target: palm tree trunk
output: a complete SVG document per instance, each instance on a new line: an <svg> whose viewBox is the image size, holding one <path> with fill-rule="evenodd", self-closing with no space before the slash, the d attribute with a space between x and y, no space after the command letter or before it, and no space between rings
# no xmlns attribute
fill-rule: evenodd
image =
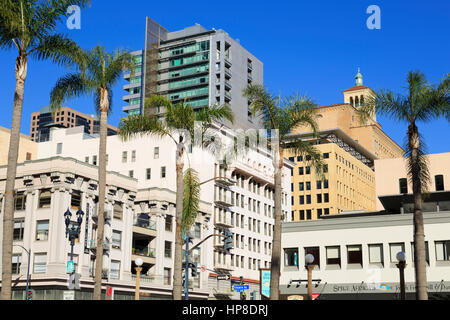
<svg viewBox="0 0 450 320"><path fill-rule="evenodd" d="M3 221L2 259L2 281L1 300L12 300L12 261L13 241L14 197L18 155L20 139L21 120L24 96L25 81L27 74L27 57L19 56L16 60L15 72L16 76L16 85L14 97L12 125L9 146L7 170L7 177L5 189L5 203Z"/></svg>
<svg viewBox="0 0 450 320"><path fill-rule="evenodd" d="M95 273L94 300L101 300L102 281L103 259L104 235L105 215L104 217L105 207L106 181L106 158L107 136L107 111L109 108L108 93L105 89L102 93L101 111L100 118L100 134L99 157L99 163L98 174L99 180L98 184L99 188L98 205L98 218L97 241L96 256Z"/></svg>
<svg viewBox="0 0 450 320"><path fill-rule="evenodd" d="M272 248L271 273L270 300L279 300L279 290L280 270L281 262L280 264L281 254L281 239L282 217L282 187L283 151L280 149L277 159L274 159L275 169L274 179L275 185L275 201L274 205L275 211L275 217Z"/></svg>
<svg viewBox="0 0 450 320"><path fill-rule="evenodd" d="M419 160L420 139L417 126L415 124L411 124L408 131L409 143L411 154L410 158L413 188L414 206L414 252L415 274L417 290L416 291L416 300L428 300L427 286L426 263L425 240L423 215L422 210L422 183L420 178L421 174L421 168Z"/></svg>
<svg viewBox="0 0 450 320"><path fill-rule="evenodd" d="M174 264L173 287L173 300L182 300L182 248L183 244L182 239L182 229L183 207L183 191L184 187L183 178L183 171L184 167L183 156L183 150L179 147L177 148L176 171L176 182L177 186L176 193L176 224L175 247Z"/></svg>

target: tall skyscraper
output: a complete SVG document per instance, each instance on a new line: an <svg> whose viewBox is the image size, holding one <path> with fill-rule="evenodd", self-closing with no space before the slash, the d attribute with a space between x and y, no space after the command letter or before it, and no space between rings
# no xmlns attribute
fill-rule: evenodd
<svg viewBox="0 0 450 320"><path fill-rule="evenodd" d="M123 88L130 93L122 98L128 104L122 110L130 115L141 113L144 105L143 101L152 94L159 94L167 97L174 103L185 100L197 110L207 106L229 104L235 115L235 122L233 126L229 123L223 123L230 127L247 129L262 127L261 119L253 117L249 109L249 101L242 96L243 90L251 83L263 84L263 63L249 52L236 40L231 38L225 31L212 29L208 30L197 24L179 31L170 32L149 18L147 18L146 29L146 44L144 50L134 52L136 69L132 78L130 73L124 76L130 82ZM165 110L154 110L159 114Z"/></svg>

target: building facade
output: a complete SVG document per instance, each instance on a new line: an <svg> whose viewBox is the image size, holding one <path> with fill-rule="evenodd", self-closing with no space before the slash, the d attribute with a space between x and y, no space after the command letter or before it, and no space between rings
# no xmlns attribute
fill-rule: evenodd
<svg viewBox="0 0 450 320"><path fill-rule="evenodd" d="M18 158L17 162L20 163L27 161L33 160L37 158L37 151L38 147L36 143L27 135L21 134L20 137L19 143ZM7 165L8 159L8 153L11 133L10 129L0 127L0 149L2 152L0 155L0 166Z"/></svg>
<svg viewBox="0 0 450 320"><path fill-rule="evenodd" d="M240 282L240 276L255 291L259 291L259 268L270 267L274 219L274 188L273 168L271 153L264 149L250 150L244 154L236 156L233 161L226 166L217 159L216 155L207 151L195 148L188 152L189 162L193 168L197 170L201 182L205 182L201 188L200 212L192 231L194 235L194 245L210 235L216 235L204 243L194 254L199 266L204 266L204 272L199 272L199 276L190 281L193 288L207 291L210 299L238 299L239 295L231 291L232 285ZM124 142L117 136L108 137L107 154L107 169L137 179L137 192L134 208L137 217L150 217L151 222L143 224L145 228L139 228L139 223L133 227L132 263L139 257L144 257L144 270L142 282L153 286L172 276L175 235L175 200L176 184L175 155L176 149L171 140L147 136ZM81 128L53 129L51 141L39 144L39 158L43 159L56 156L70 157L94 166L98 164L98 149L99 139L85 134ZM286 160L283 181L283 213L289 222L291 208L288 196L290 181L290 172L294 164ZM233 249L230 256L225 254L223 241L219 236L226 230L231 230L233 234ZM219 130L222 141L234 142L234 131L223 127ZM224 274L231 275L231 281L218 281L217 276Z"/></svg>
<svg viewBox="0 0 450 320"><path fill-rule="evenodd" d="M316 171L307 155L299 155L286 152L285 157L296 163L296 167L292 170L291 189L292 221L305 221L318 219L322 216L334 215L347 211L372 211L376 209L375 194L375 183L374 162L376 156L356 142L343 131L339 129L333 130L322 130L316 138L311 134L293 134L291 139L299 139L310 142L320 151L325 166L323 179Z"/></svg>
<svg viewBox="0 0 450 320"><path fill-rule="evenodd" d="M208 106L229 104L236 117L233 125L225 121L226 126L240 128L258 128L262 127L261 119L253 117L249 109L249 101L241 95L243 91L250 83L263 84L263 63L239 44L238 40L233 39L223 30L208 30L197 24L179 31L170 32L149 18L147 18L146 29L146 43L145 50L134 52L136 71L132 78L130 73L124 76L130 83L123 87L129 94L122 98L129 104L122 109L129 114L138 114L142 112L144 99L152 94L159 94L168 98L174 103L186 100L196 109ZM155 110L157 114L164 110Z"/></svg>
<svg viewBox="0 0 450 320"><path fill-rule="evenodd" d="M83 126L86 134L100 134L100 122L97 116L87 115L68 107L63 107L59 110L54 112L53 114L48 106L40 108L42 109L38 112L32 113L30 125L30 134L32 141L41 142L48 141L50 138L50 132L52 127L72 128L73 127ZM107 131L108 135L113 135L117 134L117 129L109 124Z"/></svg>
<svg viewBox="0 0 450 320"><path fill-rule="evenodd" d="M377 210L383 210L385 206L389 206L388 202L400 196L405 197L404 203L409 202L407 199L412 198L412 184L407 173L407 158L395 158L393 159L381 159L375 161L376 189L377 199ZM450 190L450 153L442 153L440 154L434 154L426 155L428 165L430 181L428 185L424 190L430 192L440 192ZM436 211L436 207L433 206L429 207L425 205L424 210ZM402 208L408 212L412 212L412 200L411 206Z"/></svg>
<svg viewBox="0 0 450 320"><path fill-rule="evenodd" d="M400 300L400 280L397 257L398 252L406 252L405 286L407 299L415 300L415 274L413 256L414 249L413 240L413 218L411 214L396 214L381 212L376 212L369 214L351 214L326 218L316 221L287 223L283 225L282 243L284 260L281 273L280 286L282 299L307 299L307 271L305 267L305 256L310 253L315 257L314 262L315 267L312 273L314 298L324 300ZM429 299L450 299L450 237L448 231L450 224L450 206L445 211L424 213L424 219L426 239L427 276ZM447 201L450 199L447 192Z"/></svg>

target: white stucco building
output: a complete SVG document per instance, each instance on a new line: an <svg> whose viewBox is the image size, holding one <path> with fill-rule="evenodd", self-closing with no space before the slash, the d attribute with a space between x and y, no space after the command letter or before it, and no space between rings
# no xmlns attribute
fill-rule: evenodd
<svg viewBox="0 0 450 320"><path fill-rule="evenodd" d="M192 290L191 297L201 299L229 298L236 299L239 295L231 291L232 284L238 283L241 276L251 287L251 291L259 291L259 268L270 268L273 229L274 199L273 168L271 154L265 149L261 148L240 154L225 167L209 151L193 148L185 162L198 171L200 181L205 182L215 178L223 177L228 179L216 179L202 185L201 192L200 212L193 230L195 244L206 237L229 229L233 232L234 248L229 256L224 253L222 238L214 237L205 242L193 255L199 266L204 266L207 270L194 279L190 278ZM134 194L129 200L127 215L130 220L116 226L114 204L120 200L111 201L111 241L118 239L120 230L123 244L120 249L122 255L120 276L115 283L109 275L107 282L118 291L133 291L123 283L133 284L134 262L139 256L144 260L144 272L141 282L141 291L155 298L171 298L171 291L175 234L175 146L171 140L145 136L123 142L118 136L110 136L107 142L107 171L132 185L127 188ZM98 137L86 135L81 128L52 130L50 141L39 144L38 159L72 159L73 165L68 162L64 172L71 174L80 166L92 170L85 176L94 180L97 174L96 167L98 163ZM286 160L283 178L283 209L286 219L290 219L290 202L288 196L291 170L294 164ZM222 126L220 136L223 141L233 141L236 133ZM111 185L111 196L123 193L115 190L127 189L119 183ZM231 281L217 281L218 274L231 274ZM53 242L45 248L49 255L54 249ZM58 207L54 207L52 215L63 214ZM64 272L65 263L63 258L59 263ZM74 251L81 256L82 247ZM229 179L234 180L236 184L230 184ZM64 237L63 229L59 237ZM118 262L114 262L115 271Z"/></svg>

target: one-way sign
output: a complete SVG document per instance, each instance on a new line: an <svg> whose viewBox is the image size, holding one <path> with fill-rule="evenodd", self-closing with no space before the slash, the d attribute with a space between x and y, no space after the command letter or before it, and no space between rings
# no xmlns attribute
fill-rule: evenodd
<svg viewBox="0 0 450 320"><path fill-rule="evenodd" d="M229 275L220 275L216 278L220 281L223 280L223 281L227 281L231 279L231 276Z"/></svg>

